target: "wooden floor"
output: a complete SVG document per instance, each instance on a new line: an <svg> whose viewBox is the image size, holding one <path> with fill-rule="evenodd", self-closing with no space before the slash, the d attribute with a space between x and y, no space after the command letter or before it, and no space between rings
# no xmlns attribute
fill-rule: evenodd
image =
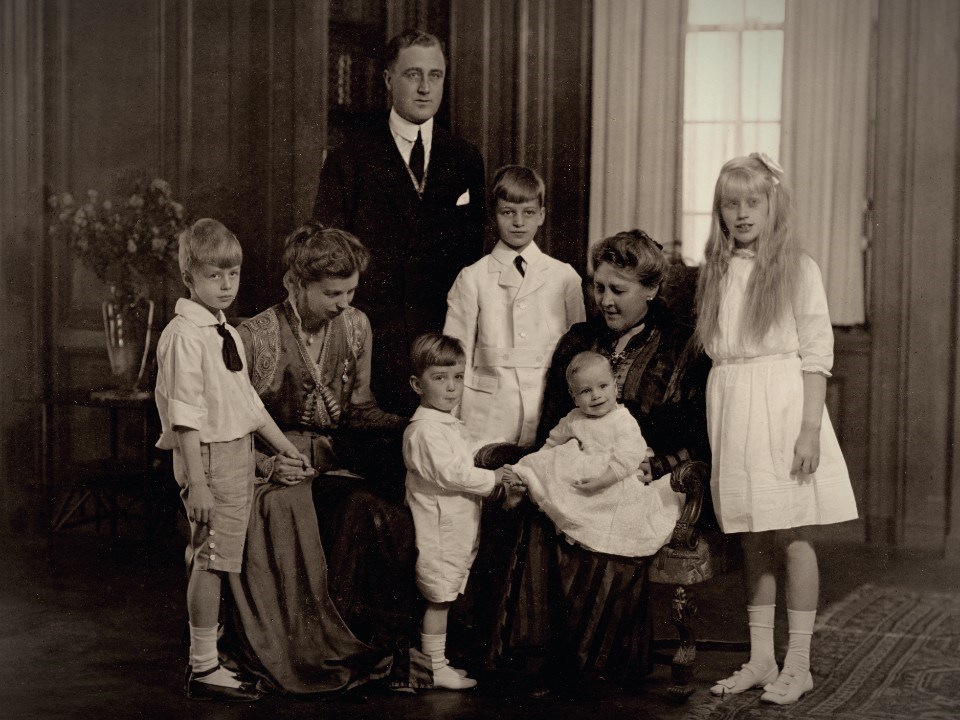
<svg viewBox="0 0 960 720"><path fill-rule="evenodd" d="M628 692L607 690L588 701L537 701L526 698L527 677L514 671L482 675L480 687L467 693L433 691L412 696L370 693L362 697L319 701L269 697L250 707L191 702L182 695L181 682L186 653L182 550L173 540L150 543L110 540L90 534L59 534L33 539L0 537L4 549L0 556L0 717L6 720L86 718L326 718L391 720L429 718L435 720L476 718L564 720L590 718L683 718L706 692L710 681L746 659L729 653L700 653L697 690L687 707L678 707L667 700L668 669L660 666L644 685ZM957 591L960 571L927 554L871 548L833 541L820 544L823 586L821 607L825 607L864 582ZM739 577L732 575L712 581L701 588L699 634L734 640L746 636L744 601ZM670 636L673 630L666 622L667 592L656 590L657 636ZM778 643L783 648L786 633L781 600L778 609Z"/></svg>

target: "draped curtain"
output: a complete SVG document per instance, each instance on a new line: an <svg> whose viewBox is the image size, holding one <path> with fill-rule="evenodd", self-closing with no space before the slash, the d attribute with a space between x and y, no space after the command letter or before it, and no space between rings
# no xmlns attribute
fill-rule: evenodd
<svg viewBox="0 0 960 720"><path fill-rule="evenodd" d="M864 323L864 214L867 198L868 118L871 42L875 0L788 0L786 7L781 145L782 162L794 191L798 225L804 248L815 258L823 273L832 320L836 326Z"/></svg>
<svg viewBox="0 0 960 720"><path fill-rule="evenodd" d="M866 207L871 30L876 0L788 0L785 17L780 157L794 190L802 243L822 268L833 322L837 325L855 325L865 321L863 212ZM589 234L591 244L619 230L640 226L669 250L678 237L683 75L683 4L672 0L595 0Z"/></svg>

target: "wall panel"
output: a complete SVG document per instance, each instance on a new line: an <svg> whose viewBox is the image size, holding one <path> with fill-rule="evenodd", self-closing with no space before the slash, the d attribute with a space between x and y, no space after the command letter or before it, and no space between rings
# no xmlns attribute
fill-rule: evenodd
<svg viewBox="0 0 960 720"><path fill-rule="evenodd" d="M451 119L454 130L477 145L485 158L488 180L499 166L511 163L529 164L543 175L547 188L547 215L540 239L543 249L582 271L585 267L589 127L591 3L568 0L484 0L477 2L454 0L451 4L451 45L449 50L452 73L450 95Z"/></svg>

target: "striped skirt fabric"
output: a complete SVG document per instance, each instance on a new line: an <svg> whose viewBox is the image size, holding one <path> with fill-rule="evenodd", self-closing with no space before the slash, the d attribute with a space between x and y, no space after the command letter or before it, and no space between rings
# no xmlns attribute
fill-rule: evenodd
<svg viewBox="0 0 960 720"><path fill-rule="evenodd" d="M648 600L648 573L650 558L630 558L594 552L569 542L557 533L546 516L531 508L518 529L512 564L507 575L491 649L493 659L504 659L516 654L543 655L547 664L555 673L604 678L617 683L633 683L652 670L652 631Z"/></svg>

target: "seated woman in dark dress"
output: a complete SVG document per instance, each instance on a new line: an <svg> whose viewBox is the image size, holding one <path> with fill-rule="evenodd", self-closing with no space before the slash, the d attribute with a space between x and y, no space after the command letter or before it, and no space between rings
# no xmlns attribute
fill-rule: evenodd
<svg viewBox="0 0 960 720"><path fill-rule="evenodd" d="M433 683L428 659L408 647L414 612L414 533L409 509L402 504L403 480L400 439L408 419L380 410L370 390L372 332L366 315L350 305L370 253L351 234L309 222L288 236L284 257L287 299L239 325L254 387L280 428L311 461L318 475L306 478L288 457L257 454L258 477L242 573L232 578L233 610L230 621L239 664L259 677L266 687L289 693L341 692L371 680L387 678L393 686L428 687Z"/></svg>
<svg viewBox="0 0 960 720"><path fill-rule="evenodd" d="M664 476L680 459L706 459L709 453L704 397L707 363L691 342L693 327L674 316L658 296L670 267L659 246L639 229L609 237L591 249L594 271L592 291L600 317L574 326L558 342L547 379L538 434L538 447L561 418L574 407L566 388L565 373L570 360L581 351L594 350L610 359L617 385L617 398L637 420L654 455L641 465L641 478L648 480ZM547 517L531 505L520 520L506 591L501 592L502 598L490 651L495 660L518 650L545 654L542 692L573 689L581 678L594 676L624 684L637 679L651 670L651 625L647 605L649 557L629 558L590 551L559 535Z"/></svg>

